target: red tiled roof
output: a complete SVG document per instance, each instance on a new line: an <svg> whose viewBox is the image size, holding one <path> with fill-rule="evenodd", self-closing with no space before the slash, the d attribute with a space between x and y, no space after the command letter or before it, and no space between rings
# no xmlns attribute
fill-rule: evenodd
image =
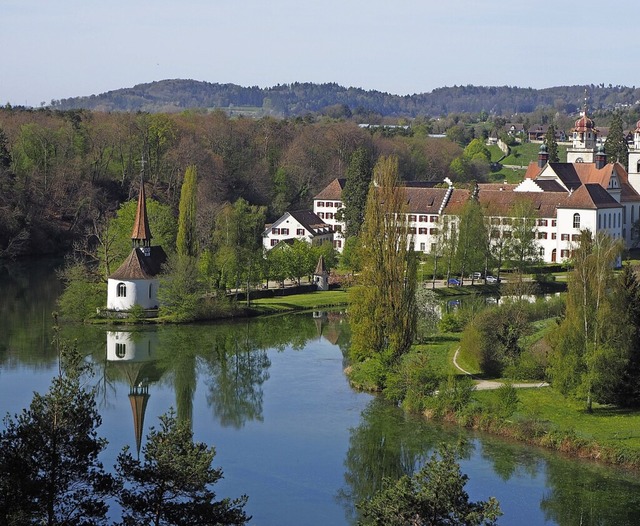
<svg viewBox="0 0 640 526"><path fill-rule="evenodd" d="M343 191L346 180L336 178L328 185L318 194L314 198L314 200L322 199L335 200L341 200L342 191Z"/></svg>
<svg viewBox="0 0 640 526"><path fill-rule="evenodd" d="M151 279L161 272L162 266L166 261L167 257L162 247L155 246L153 247L137 247L133 249L127 258L114 273L109 276L109 279L122 280L128 280ZM150 255L146 256L143 250L150 250Z"/></svg>

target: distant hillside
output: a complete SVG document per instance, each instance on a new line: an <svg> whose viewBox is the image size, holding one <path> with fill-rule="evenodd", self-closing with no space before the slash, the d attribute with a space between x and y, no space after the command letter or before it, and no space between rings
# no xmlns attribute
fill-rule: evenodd
<svg viewBox="0 0 640 526"><path fill-rule="evenodd" d="M284 84L268 88L244 87L233 84L220 84L189 80L174 79L143 84L95 95L51 101L54 107L63 110L80 108L110 112L118 111L177 112L189 109L222 109L233 112L260 115L299 116L311 112L325 112L342 116L373 113L393 117L439 116L454 113L478 113L483 111L491 114L506 115L532 112L540 108L554 108L563 113L574 113L583 102L585 89L589 92L589 107L593 110L632 106L640 100L640 89L617 86L565 86L542 89L507 87L457 86L440 88L428 93L400 96L377 91L350 87L346 88L334 83L323 84L303 83Z"/></svg>

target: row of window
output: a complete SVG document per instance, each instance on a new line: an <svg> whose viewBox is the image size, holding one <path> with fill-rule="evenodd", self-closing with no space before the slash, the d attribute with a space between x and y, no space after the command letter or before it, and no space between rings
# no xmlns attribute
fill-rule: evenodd
<svg viewBox="0 0 640 526"><path fill-rule="evenodd" d="M408 221L411 222L425 222L438 223L440 217L436 216L418 215L410 214L408 216Z"/></svg>
<svg viewBox="0 0 640 526"><path fill-rule="evenodd" d="M333 207L338 208L342 207L342 202L338 201L334 202L330 201L325 202L321 201L318 201L317 206L318 207Z"/></svg>
<svg viewBox="0 0 640 526"><path fill-rule="evenodd" d="M319 212L316 214L322 219L334 219L335 215L334 213L326 212L327 213Z"/></svg>
<svg viewBox="0 0 640 526"><path fill-rule="evenodd" d="M598 229L603 228L618 228L621 224L620 213L613 213L613 214L609 212L608 214L598 214Z"/></svg>

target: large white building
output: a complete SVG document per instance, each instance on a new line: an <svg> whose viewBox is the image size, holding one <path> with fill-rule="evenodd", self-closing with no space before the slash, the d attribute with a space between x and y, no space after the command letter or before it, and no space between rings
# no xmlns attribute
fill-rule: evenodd
<svg viewBox="0 0 640 526"><path fill-rule="evenodd" d="M313 212L301 210L303 211L284 212L286 213L273 223L265 225L265 229L262 234L263 240L263 246L265 250L269 250L277 245L281 242L289 242L296 239L305 241L311 244L321 244L324 242L333 242L334 230L332 225L326 223Z"/></svg>
<svg viewBox="0 0 640 526"><path fill-rule="evenodd" d="M436 249L441 239L440 230L456 223L462 208L471 197L472 190L477 192L477 198L484 211L490 238L495 244L499 239L511 237L511 230L519 203L524 202L535 221L534 229L540 259L549 263L568 259L579 241L580 230L588 229L594 232L605 231L614 238L623 239L628 248L637 243L633 226L640 218L640 121L634 133L634 144L629 153L629 174L619 162L608 163L597 130L585 111L576 122L572 134L572 144L568 151L568 163L549 163L546 148L541 146L538 162L532 162L527 169L524 180L518 184L479 184L476 189L457 188L447 179L446 184L424 183L407 183L404 187L407 203L407 218L412 242L416 251L429 254ZM341 252L344 245L343 231L344 225L338 218L338 212L343 206L342 195L345 179L335 179L314 198L313 211L315 216L334 231L333 238L334 247Z"/></svg>

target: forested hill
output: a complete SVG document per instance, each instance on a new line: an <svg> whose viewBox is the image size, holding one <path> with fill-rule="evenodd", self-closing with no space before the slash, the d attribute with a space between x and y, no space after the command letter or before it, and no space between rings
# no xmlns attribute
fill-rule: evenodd
<svg viewBox="0 0 640 526"><path fill-rule="evenodd" d="M372 114L393 117L441 116L453 113L477 113L484 112L501 115L532 112L541 108L553 108L562 113L573 113L581 106L586 89L589 96L589 106L592 110L607 109L636 104L640 99L640 88L602 85L563 86L541 89L510 87L457 86L440 88L428 93L401 96L377 91L351 87L347 88L334 83L321 84L307 83L284 84L268 88L252 87L175 79L143 84L95 95L57 100L52 101L52 107L63 110L82 108L110 112L126 111L163 112L178 112L187 109L208 109L221 108L228 111L258 115L295 116L319 112L340 117L361 114L365 116Z"/></svg>

